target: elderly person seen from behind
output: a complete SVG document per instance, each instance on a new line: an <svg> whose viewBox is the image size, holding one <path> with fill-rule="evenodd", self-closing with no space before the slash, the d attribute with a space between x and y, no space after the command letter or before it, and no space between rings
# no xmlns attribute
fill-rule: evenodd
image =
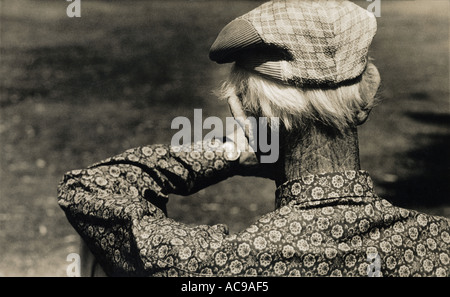
<svg viewBox="0 0 450 297"><path fill-rule="evenodd" d="M107 275L116 276L226 276L230 275L275 276L449 276L449 223L447 219L397 207L376 195L368 172L360 170L357 127L365 121L376 102L375 98L380 82L378 70L368 59L368 50L376 31L376 17L349 1L270 1L232 21L222 30L211 48L210 58L219 63L234 63L231 73L221 90L221 97L227 100L234 117L279 117L280 157L274 164L259 164L259 154L244 150L231 159L224 149L224 143L216 141L214 155L193 154L165 145L152 145L136 148L93 165L87 169L68 172L59 186L59 203ZM203 226L188 226L168 218L165 213L165 203L169 194L187 195L232 176L251 175L273 178L276 184L276 209L264 215L239 233L229 235L225 225ZM245 147L247 139L242 137L234 146ZM247 191L241 195L246 199L259 199ZM247 138L252 137L245 128Z"/></svg>

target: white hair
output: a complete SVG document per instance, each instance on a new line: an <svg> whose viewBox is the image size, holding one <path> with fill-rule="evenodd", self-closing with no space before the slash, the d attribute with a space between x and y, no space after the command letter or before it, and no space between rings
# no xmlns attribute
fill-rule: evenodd
<svg viewBox="0 0 450 297"><path fill-rule="evenodd" d="M319 121L326 125L342 130L350 126L364 122L375 103L375 94L380 82L379 73L373 64L369 63L358 81L350 85L343 85L336 88L301 88L280 83L274 80L268 79L238 66L234 65L229 76L222 86L219 97L226 99L236 95L241 101L245 112L255 116L272 117L278 117L287 130L297 127L301 127L309 122Z"/></svg>

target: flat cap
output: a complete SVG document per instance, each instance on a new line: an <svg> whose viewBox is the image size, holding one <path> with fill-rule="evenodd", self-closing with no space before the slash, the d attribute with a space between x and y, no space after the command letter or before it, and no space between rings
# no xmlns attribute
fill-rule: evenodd
<svg viewBox="0 0 450 297"><path fill-rule="evenodd" d="M267 2L242 16L235 19L224 27L211 47L209 56L211 60L221 64L233 62L249 70L284 83L301 87L316 86L335 86L347 81L353 80L359 77L365 69L368 59L368 50L377 29L376 18L372 13L349 1L329 0L285 0Z"/></svg>

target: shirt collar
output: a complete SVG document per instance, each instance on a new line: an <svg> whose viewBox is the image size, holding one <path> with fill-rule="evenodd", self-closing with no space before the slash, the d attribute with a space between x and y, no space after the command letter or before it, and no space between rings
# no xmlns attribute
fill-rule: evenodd
<svg viewBox="0 0 450 297"><path fill-rule="evenodd" d="M374 197L373 186L372 180L367 171L358 171L348 170L350 171L337 172L314 175L309 175L296 179L290 180L279 186L276 191L276 206L277 208L285 205L292 201L300 203L330 199L334 198L363 197Z"/></svg>

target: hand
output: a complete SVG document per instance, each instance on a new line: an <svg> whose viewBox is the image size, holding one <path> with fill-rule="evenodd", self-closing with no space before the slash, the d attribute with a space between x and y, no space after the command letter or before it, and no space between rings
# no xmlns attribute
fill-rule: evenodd
<svg viewBox="0 0 450 297"><path fill-rule="evenodd" d="M258 159L256 154L252 147L249 143L255 144L255 139L252 134L256 132L257 127L253 127L251 121L246 121L247 117L243 109L241 101L236 97L229 97L228 102L231 113L240 126L241 127L234 130L232 135L227 135L227 138L234 140L237 147L241 152L239 163L242 170L235 174L246 176L256 176L274 179L273 175L272 164L261 164Z"/></svg>

